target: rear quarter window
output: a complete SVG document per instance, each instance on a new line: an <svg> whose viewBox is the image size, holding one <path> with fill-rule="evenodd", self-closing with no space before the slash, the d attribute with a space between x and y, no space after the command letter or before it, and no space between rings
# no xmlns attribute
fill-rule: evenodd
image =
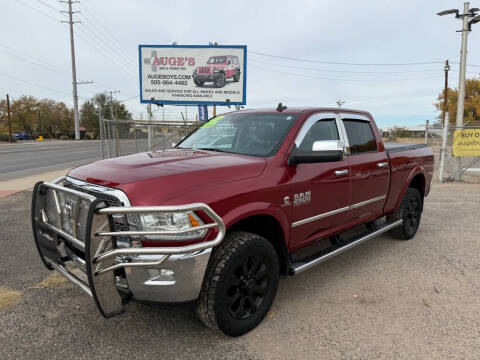
<svg viewBox="0 0 480 360"><path fill-rule="evenodd" d="M364 121L344 119L343 121L347 135L350 147L351 154L354 154L366 152L377 151L377 144L371 127L369 122Z"/></svg>

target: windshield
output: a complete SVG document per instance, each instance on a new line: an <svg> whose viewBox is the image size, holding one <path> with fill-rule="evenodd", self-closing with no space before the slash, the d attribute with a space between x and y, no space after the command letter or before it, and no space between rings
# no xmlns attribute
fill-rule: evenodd
<svg viewBox="0 0 480 360"><path fill-rule="evenodd" d="M222 64L226 62L226 56L218 56L216 57L210 57L207 63L210 64Z"/></svg>
<svg viewBox="0 0 480 360"><path fill-rule="evenodd" d="M236 113L218 116L211 119L193 132L176 147L183 148L202 149L257 156L271 156L277 151L291 126L297 119L299 115L279 114Z"/></svg>

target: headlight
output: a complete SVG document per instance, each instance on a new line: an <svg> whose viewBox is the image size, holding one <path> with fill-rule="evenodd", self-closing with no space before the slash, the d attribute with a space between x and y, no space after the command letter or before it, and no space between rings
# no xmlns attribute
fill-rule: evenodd
<svg viewBox="0 0 480 360"><path fill-rule="evenodd" d="M204 236L207 230L206 229L200 230L196 230L194 228L205 224L194 212L186 212L184 213L165 213L143 214L138 215L139 219L140 230L145 231L174 231L192 229L192 231L177 234L159 235L144 235L144 238L154 240L189 240L198 239Z"/></svg>

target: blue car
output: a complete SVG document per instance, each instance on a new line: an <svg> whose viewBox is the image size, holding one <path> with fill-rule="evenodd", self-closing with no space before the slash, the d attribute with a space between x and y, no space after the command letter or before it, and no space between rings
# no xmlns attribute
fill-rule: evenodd
<svg viewBox="0 0 480 360"><path fill-rule="evenodd" d="M16 140L31 140L31 135L24 132L19 132L21 133L14 133L13 135Z"/></svg>

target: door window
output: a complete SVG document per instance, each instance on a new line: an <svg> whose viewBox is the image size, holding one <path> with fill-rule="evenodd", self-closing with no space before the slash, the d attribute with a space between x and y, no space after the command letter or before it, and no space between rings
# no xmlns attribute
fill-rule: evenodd
<svg viewBox="0 0 480 360"><path fill-rule="evenodd" d="M356 120L352 120L345 119L343 122L347 135L349 143L350 149L351 154L361 153L365 152L376 151L377 149L377 144L375 139L369 122Z"/></svg>
<svg viewBox="0 0 480 360"><path fill-rule="evenodd" d="M327 119L323 120L320 120L313 124L305 135L301 143L298 148L301 151L309 152L312 151L313 145L314 142L318 141L339 140L339 136L336 124L334 119Z"/></svg>

